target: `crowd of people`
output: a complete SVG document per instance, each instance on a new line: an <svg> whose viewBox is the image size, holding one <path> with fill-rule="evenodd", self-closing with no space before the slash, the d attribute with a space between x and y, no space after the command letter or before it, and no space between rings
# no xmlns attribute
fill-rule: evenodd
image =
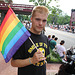
<svg viewBox="0 0 75 75"><path fill-rule="evenodd" d="M31 28L32 24L30 21L23 21L22 23L25 27L25 28L29 30Z"/></svg>
<svg viewBox="0 0 75 75"><path fill-rule="evenodd" d="M52 38L51 35L48 35L49 44L50 50L57 52L59 54L60 58L66 60L66 48L64 46L65 41L63 40L61 40L59 44L56 42L58 39L59 38L55 37L55 35L52 35Z"/></svg>
<svg viewBox="0 0 75 75"><path fill-rule="evenodd" d="M75 33L75 26L63 25L49 25L50 28L55 29L56 29L69 32L74 33Z"/></svg>

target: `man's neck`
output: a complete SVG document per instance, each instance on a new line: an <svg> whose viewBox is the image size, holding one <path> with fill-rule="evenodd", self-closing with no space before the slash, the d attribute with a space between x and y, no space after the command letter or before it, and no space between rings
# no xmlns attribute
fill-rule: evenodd
<svg viewBox="0 0 75 75"><path fill-rule="evenodd" d="M35 34L40 35L41 33L40 31L40 33L33 31L32 27L30 30L30 31Z"/></svg>

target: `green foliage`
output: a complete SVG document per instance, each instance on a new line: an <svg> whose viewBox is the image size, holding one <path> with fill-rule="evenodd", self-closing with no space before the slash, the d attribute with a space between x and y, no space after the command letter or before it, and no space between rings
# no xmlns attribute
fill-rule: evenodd
<svg viewBox="0 0 75 75"><path fill-rule="evenodd" d="M57 22L57 23L61 25L65 25L70 23L70 16L66 15L62 16L59 16Z"/></svg>
<svg viewBox="0 0 75 75"><path fill-rule="evenodd" d="M16 17L18 17L20 21L22 21L26 20L30 21L30 17L32 16L28 15L20 15L20 14Z"/></svg>
<svg viewBox="0 0 75 75"><path fill-rule="evenodd" d="M29 2L35 2L35 0L29 0Z"/></svg>
<svg viewBox="0 0 75 75"><path fill-rule="evenodd" d="M50 62L54 63L58 63L62 62L62 61L58 54L57 54L53 51L50 49L49 48L50 52L50 53L47 57L47 62L49 62L50 64Z"/></svg>
<svg viewBox="0 0 75 75"><path fill-rule="evenodd" d="M12 3L14 1L12 0L5 0L6 3Z"/></svg>
<svg viewBox="0 0 75 75"><path fill-rule="evenodd" d="M52 7L51 9L50 7L50 13L48 17L48 23L54 24L52 23L57 24L58 17L61 13L63 11L58 8L53 6Z"/></svg>
<svg viewBox="0 0 75 75"><path fill-rule="evenodd" d="M49 16L48 17L48 21L47 19L49 25L50 23L53 24L53 22L56 26L56 24L65 25L70 23L70 16L66 15L68 14L62 15L62 10L60 10L60 9L53 6L50 10L51 10Z"/></svg>
<svg viewBox="0 0 75 75"><path fill-rule="evenodd" d="M45 7L48 3L49 6L49 3L53 0L29 0L29 2L32 2L36 5L34 6L40 5L44 5Z"/></svg>

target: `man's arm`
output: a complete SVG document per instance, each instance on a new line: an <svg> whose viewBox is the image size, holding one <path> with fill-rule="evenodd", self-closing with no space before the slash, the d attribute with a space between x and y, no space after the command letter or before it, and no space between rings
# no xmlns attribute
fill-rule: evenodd
<svg viewBox="0 0 75 75"><path fill-rule="evenodd" d="M12 57L11 61L11 65L14 67L23 67L29 65L30 65L29 60L29 58L25 59L21 60L23 59L18 59L14 60ZM30 59L30 60L32 64L31 57Z"/></svg>
<svg viewBox="0 0 75 75"><path fill-rule="evenodd" d="M43 53L39 50L36 52L35 52L32 58L22 59L18 59L14 60L12 57L11 61L11 65L14 67L20 67L29 66L27 65L38 63L38 62L46 59L43 55Z"/></svg>

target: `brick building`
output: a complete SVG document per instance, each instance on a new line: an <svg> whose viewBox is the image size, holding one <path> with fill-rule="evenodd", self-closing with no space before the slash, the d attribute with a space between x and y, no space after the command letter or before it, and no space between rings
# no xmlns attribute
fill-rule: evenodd
<svg viewBox="0 0 75 75"><path fill-rule="evenodd" d="M70 24L70 26L75 26L75 9L72 9L71 12Z"/></svg>

